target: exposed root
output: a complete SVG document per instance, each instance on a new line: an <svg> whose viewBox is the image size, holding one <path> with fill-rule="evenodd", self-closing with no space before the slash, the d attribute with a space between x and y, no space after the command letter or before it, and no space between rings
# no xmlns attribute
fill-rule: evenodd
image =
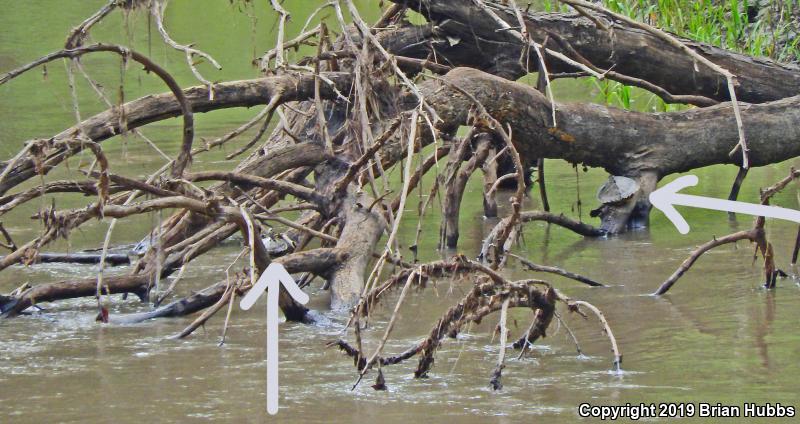
<svg viewBox="0 0 800 424"><path fill-rule="evenodd" d="M368 294L372 305L385 291L405 280L399 306L413 282L421 287L424 280L435 274L439 276L452 276L458 273L468 276L478 275L472 289L459 303L449 308L433 326L427 338L394 356L381 356L380 352L396 316L397 306L378 350L367 361L358 349L343 340L332 342L327 346L336 346L354 360L354 364L359 372L359 381L374 364L382 366L393 365L418 356L418 364L414 374L418 378L426 377L434 363L434 355L446 336L454 339L467 323L480 323L483 318L492 313L501 311L500 326L501 335L500 342L501 350L489 384L496 390L502 387L501 379L505 358L505 319L507 308L526 307L534 310L534 322L526 335L513 345L517 348L526 348L537 339L546 335L546 330L555 315L556 302L560 301L567 305L568 309L582 314L579 307L583 306L592 310L602 322L612 344L612 349L615 355L614 363L617 368L622 358L614 337L604 317L593 305L580 301L574 301L560 294L546 282L539 280L529 280L510 282L490 269L468 260L456 257L456 261L448 263L444 262L426 264L413 271L402 272ZM353 312L365 314L366 308L362 303ZM540 290L537 286L542 286L545 290Z"/></svg>
<svg viewBox="0 0 800 424"><path fill-rule="evenodd" d="M547 301L546 307L535 310L533 322L531 324L525 335L513 343L514 349L521 349L520 357L528 350L528 348L540 338L546 337L546 331L552 321L555 311L555 302L557 298L556 291L551 287L547 287L544 294Z"/></svg>
<svg viewBox="0 0 800 424"><path fill-rule="evenodd" d="M598 237L605 236L606 232L587 224L577 221L562 214L559 215L548 212L538 211L526 211L520 213L519 218L520 224L535 221L542 221L560 226L581 235L588 237ZM503 231L511 226L511 218L505 218L494 227L483 241L479 258L482 261L490 263L496 263L501 260L497 256L510 250L510 244L513 240L506 239L501 247L500 240Z"/></svg>

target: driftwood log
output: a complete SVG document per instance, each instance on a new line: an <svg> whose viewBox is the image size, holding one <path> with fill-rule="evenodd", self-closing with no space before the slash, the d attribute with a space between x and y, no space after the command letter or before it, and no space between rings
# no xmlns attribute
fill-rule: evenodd
<svg viewBox="0 0 800 424"><path fill-rule="evenodd" d="M522 223L543 220L588 237L605 236L648 224L649 194L665 176L711 165L730 164L743 169L774 164L800 155L800 68L675 37L590 4L570 0L582 13L534 13L517 8L513 1L449 0L393 0L378 23L367 25L351 0L331 1L339 36L332 39L328 21L290 40L280 26L277 46L256 60L261 74L246 80L211 83L200 75L192 58L214 59L193 46L177 44L164 34L162 2L111 2L72 31L64 48L1 76L0 84L57 58L68 58L82 73L81 55L111 53L140 62L171 89L113 106L71 128L33 140L0 167L0 216L39 196L78 192L98 199L80 210L41 210L34 218L44 221L45 231L37 238L18 245L3 231L9 253L0 259L0 269L51 260L39 250L93 219L117 220L168 209L173 214L145 237L155 240L127 272L81 279L41 284L0 296L3 317L13 317L41 302L95 296L102 321L124 323L207 311L179 335L183 338L246 290L273 259L301 277L301 285L318 275L330 289L330 308L350 311L357 344L336 343L353 358L362 376L372 365L395 363L420 354L419 377L427 374L443 336L456 334L461 327L500 310L502 343L508 307L532 308L535 318L520 347L545 336L558 300L574 313L582 305L597 315L611 337L617 366L621 358L607 322L595 307L567 298L542 280L508 281L501 271ZM466 269L474 291L444 316L425 342L394 358L381 355L391 324L378 350L369 357L362 352L360 324L384 289L405 283L391 323L412 285L422 286L427 279L460 275ZM418 200L417 212L423 216L438 195L442 202L441 247L457 247L460 209L468 180L480 169L484 174L483 197L486 216L497 215L496 191L514 187L510 211L484 241L479 263L457 257L452 263L408 264L397 238L414 190L427 190L428 200ZM601 208L597 227L552 212L520 210L534 165L541 194L545 200L543 159L557 159L635 179L640 189L634 196ZM167 45L185 53L200 86L179 88L169 73L144 55L116 45L82 45L91 27L118 8L152 14ZM142 127L179 116L183 119L181 151L170 164L143 181L118 175L103 153L102 142L128 131L140 136ZM565 76L609 79L647 90L667 102L694 105L680 112L646 113L587 103L561 103L546 90L551 80ZM171 295L186 266L238 232L242 234L249 265L241 274L160 306ZM256 106L264 108L253 120L212 141L195 141L193 114ZM50 181L36 188L17 188L25 182L38 180L84 149L89 149L99 165L76 181ZM256 136L229 156L226 171L193 172L190 159L241 136L256 127ZM128 316L107 316L108 295L127 292L157 304L151 310ZM286 226L280 237L290 247L288 255L272 259L260 239L263 222ZM551 264L536 264L518 257L533 272L556 273L599 288L603 284ZM773 252L761 226L745 237L761 246L771 279L775 271ZM289 320L308 321L314 318L284 292L280 305ZM318 51L290 64L284 52L312 43ZM416 26L405 19L408 9L420 13L428 22ZM538 88L516 81L531 72L539 72ZM97 264L118 259L108 252L111 229ZM500 356L491 383L499 388L504 358ZM272 2L282 24L289 16L277 0ZM156 281L175 277L169 289L157 291ZM432 176L443 157L445 173ZM300 211L299 218L290 219L286 213ZM195 183L213 182L201 190Z"/></svg>

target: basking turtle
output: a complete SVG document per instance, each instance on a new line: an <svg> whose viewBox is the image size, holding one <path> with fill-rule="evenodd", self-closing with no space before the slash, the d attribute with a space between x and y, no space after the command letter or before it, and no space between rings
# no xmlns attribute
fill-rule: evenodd
<svg viewBox="0 0 800 424"><path fill-rule="evenodd" d="M639 190L640 186L636 180L622 176L610 176L606 182L600 187L597 193L597 199L605 205L615 204L620 203L629 199Z"/></svg>
<svg viewBox="0 0 800 424"><path fill-rule="evenodd" d="M291 247L287 239L289 238L284 238L282 234L278 237L275 237L271 231L262 238L262 242L271 257L277 257L282 256L286 254L290 251Z"/></svg>
<svg viewBox="0 0 800 424"><path fill-rule="evenodd" d="M131 250L130 253L135 256L143 256L151 246L151 240L150 234L138 242L134 246Z"/></svg>
<svg viewBox="0 0 800 424"><path fill-rule="evenodd" d="M608 180L600 187L597 193L597 199L602 203L600 207L590 212L590 216L595 217L601 217L601 222L600 229L608 233L617 233L623 231L625 227L630 224L629 220L631 212L634 207L634 198L640 187L637 181L627 177L619 176L610 176Z"/></svg>

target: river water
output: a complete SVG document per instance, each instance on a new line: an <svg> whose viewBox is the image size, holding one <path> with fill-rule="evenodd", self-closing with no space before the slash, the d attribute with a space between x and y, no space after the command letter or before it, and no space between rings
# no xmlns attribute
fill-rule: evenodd
<svg viewBox="0 0 800 424"><path fill-rule="evenodd" d="M580 403L600 405L646 402L703 402L739 405L745 402L775 402L798 406L800 288L793 278L779 280L777 290L762 290L760 261L753 262L753 247L744 242L707 253L666 297L649 296L698 243L751 226L749 216L730 223L725 214L681 208L693 230L682 237L660 212L654 212L651 228L606 239L585 239L561 228L535 223L525 227L524 242L516 251L536 262L560 266L609 284L609 288L589 288L559 277L543 276L569 296L591 302L604 311L624 354L621 373L612 371L610 346L596 321L565 315L585 354L579 356L566 330L555 323L529 356L520 360L509 351L503 391L493 392L487 382L499 349L490 332L498 319L494 315L454 340L445 340L429 379L413 379L415 361L385 369L387 392L373 391L370 380L351 390L357 376L350 360L325 344L342 336L343 317L326 312L327 295L316 281L311 287L312 307L331 317L327 326L307 326L289 323L281 324L281 410L275 418L265 415L264 304L248 312L234 311L224 346L219 347L223 313L184 341L169 339L193 318L155 320L128 326L96 324L93 298L43 304L44 312L0 322L0 422L179 422L209 420L247 422L412 422L453 419L463 422L575 421ZM176 0L167 9L166 24L176 41L194 42L224 64L222 72L200 65L209 80L255 77L250 60L274 44L275 17L265 3ZM0 87L0 159L10 158L28 138L51 136L76 120L62 62L53 62L44 74L38 70ZM69 29L102 5L103 1L3 1L0 21L0 73L61 47ZM424 291L409 294L386 352L397 353L424 337L440 315L470 288L468 281L440 281ZM96 28L93 40L131 44L171 70L184 87L195 83L180 54L166 49L142 13L124 17L118 12ZM579 171L558 161L547 161L548 187L553 210L597 224L587 212L598 205L593 194L606 177L602 170ZM118 59L102 56L83 59L89 71L117 102L120 80L125 79L125 100L164 90L158 81L131 65L123 73ZM161 156L135 136L103 142L114 173L142 178L165 162ZM241 242L235 240L192 263L177 291L183 296L218 281L241 249ZM95 266L39 265L30 267L15 266L0 273L0 292L7 293L22 284L96 275ZM462 207L460 252L473 257L492 223L481 216L480 180L471 181ZM232 110L197 116L198 137L211 138L249 119L257 110ZM33 237L42 229L29 215L53 200L34 201L1 219L17 242ZM693 193L724 198L736 168L719 166L694 171L702 181ZM97 220L46 250L71 251L100 246L108 223ZM788 261L797 226L770 220L767 225L780 267L793 275ZM793 162L752 170L739 200L756 201L758 189L786 176ZM167 215L151 214L116 227L113 244L133 243ZM180 134L179 120L169 120L142 129L167 154L175 153ZM436 252L439 207L424 217L419 259L429 261L449 252ZM394 293L376 313L365 337L369 350L378 344L396 297ZM79 112L83 118L105 108L78 75ZM591 85L559 84L556 99L594 99ZM295 35L319 1L288 5L295 17L287 31ZM46 181L80 177L76 170L91 160L84 155L46 177ZM223 151L196 158L193 169L227 169ZM513 310L509 316L510 338L522 333L530 321L530 311ZM148 310L147 306L134 299L115 299L111 314ZM796 185L777 196L773 204L798 208ZM61 196L57 207L80 207L93 199L77 196ZM359 3L367 18L375 20L378 11L366 1ZM513 264L506 272L514 279L531 276ZM405 221L401 234L414 234L415 217ZM531 195L524 207L538 208L538 199Z"/></svg>

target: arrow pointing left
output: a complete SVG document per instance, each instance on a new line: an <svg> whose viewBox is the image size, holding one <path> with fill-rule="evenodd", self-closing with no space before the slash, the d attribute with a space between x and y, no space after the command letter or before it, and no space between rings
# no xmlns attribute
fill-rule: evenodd
<svg viewBox="0 0 800 424"><path fill-rule="evenodd" d="M800 211L780 207L726 200L700 196L677 193L684 188L698 184L698 177L694 175L687 175L678 178L651 193L649 197L650 202L655 208L660 209L682 234L687 234L690 229L689 224L674 207L674 205L688 206L692 207L775 218L800 223Z"/></svg>
<svg viewBox="0 0 800 424"><path fill-rule="evenodd" d="M299 288L291 276L282 265L272 262L262 274L254 286L245 294L240 303L241 310L249 310L267 289L267 337L266 341L267 363L267 387L266 391L267 407L267 412L273 416L278 413L279 372L279 339L278 330L279 316L278 312L280 287L281 283L293 299L301 304L306 304L309 300L309 296Z"/></svg>

